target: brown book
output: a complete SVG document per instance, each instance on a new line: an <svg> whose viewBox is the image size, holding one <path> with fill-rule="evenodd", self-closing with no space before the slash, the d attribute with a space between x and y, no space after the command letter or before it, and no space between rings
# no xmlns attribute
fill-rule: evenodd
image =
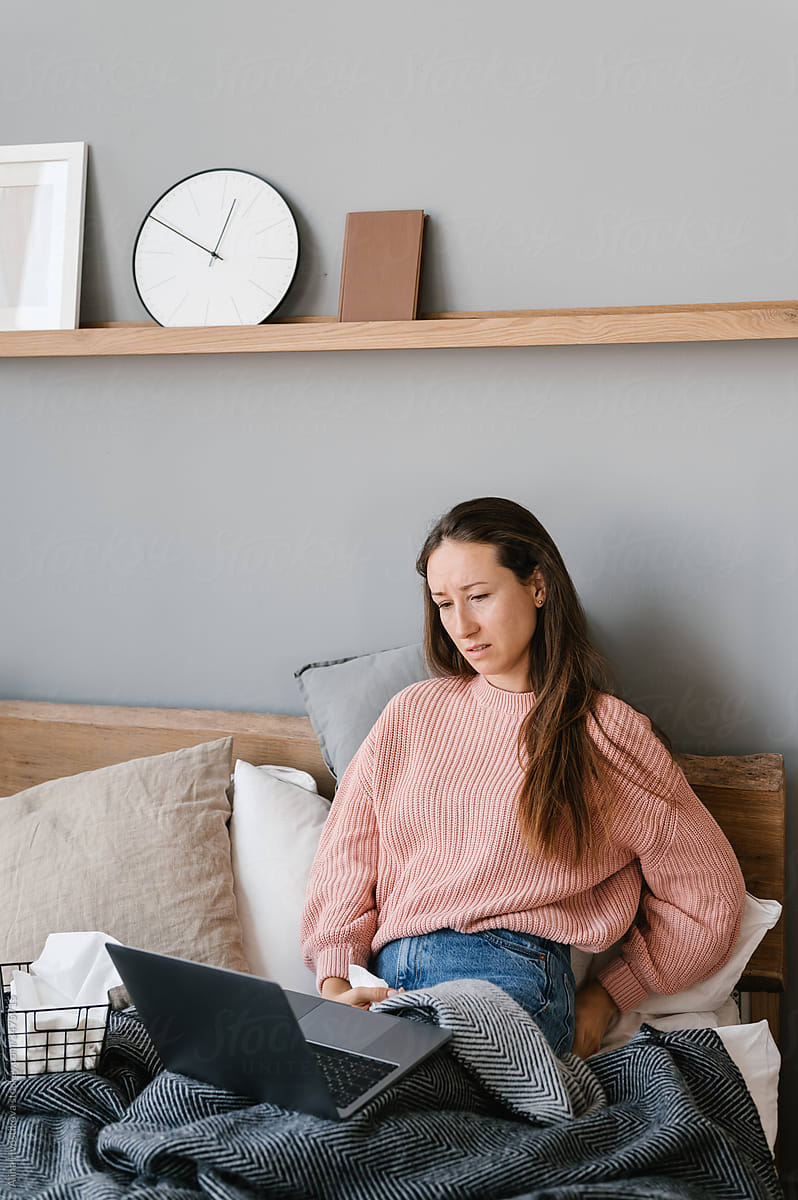
<svg viewBox="0 0 798 1200"><path fill-rule="evenodd" d="M419 291L425 214L423 210L400 210L394 211L348 213L346 217L338 317L339 321L410 320L416 319Z"/></svg>

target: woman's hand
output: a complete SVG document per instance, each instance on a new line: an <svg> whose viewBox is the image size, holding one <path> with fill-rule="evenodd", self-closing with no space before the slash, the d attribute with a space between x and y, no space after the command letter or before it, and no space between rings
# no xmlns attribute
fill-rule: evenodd
<svg viewBox="0 0 798 1200"><path fill-rule="evenodd" d="M396 993L396 989L384 987L358 987L352 988L346 980L333 977L328 977L322 984L321 993L323 998L336 1001L367 1010L372 1003L377 1003ZM404 991L404 988L398 990Z"/></svg>
<svg viewBox="0 0 798 1200"><path fill-rule="evenodd" d="M603 986L597 981L591 981L579 989L575 995L575 1034L572 1052L580 1057L586 1058L597 1052L613 1015L619 1011L617 1006Z"/></svg>

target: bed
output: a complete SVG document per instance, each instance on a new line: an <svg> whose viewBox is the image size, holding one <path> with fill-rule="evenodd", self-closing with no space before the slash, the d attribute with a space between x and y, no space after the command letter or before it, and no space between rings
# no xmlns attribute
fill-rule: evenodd
<svg viewBox="0 0 798 1200"><path fill-rule="evenodd" d="M0 1083L7 1177L8 1195L325 1196L449 1196L780 1195L768 1142L773 1143L781 993L784 986L784 922L770 923L742 971L731 1028L743 1013L745 1029L726 1035L709 1009L682 1022L679 1013L646 1014L597 1054L587 1075L561 1070L554 1091L531 1114L518 1099L516 1082L536 1053L533 1030L523 1055L510 1043L500 1046L500 1061L486 1063L461 1036L458 1053L431 1062L387 1104L330 1131L311 1124L321 1119L291 1116L162 1072L132 1012L117 1014L115 1057L109 1075L52 1076ZM265 974L264 961L231 932L248 905L235 876L254 840L251 826L240 829L238 851L225 841L245 812L242 783L240 818L226 763L269 764L283 771L268 773L271 805L275 833L267 872L260 862L256 886L291 891L278 848L303 846L306 860L335 785L310 719L288 715L0 701L0 793L5 799L4 847L19 836L34 807L36 831L49 821L61 829L62 855L134 862L128 893L118 875L64 900L69 860L54 868L30 831L3 864L6 879L26 879L34 928L52 928L52 903L65 915L64 928L96 928L143 946L142 919L161 930L149 948ZM687 778L733 842L751 895L784 902L784 767L779 754L732 757L679 756ZM492 1018L484 996L474 994L463 1012L445 996L428 998L407 1016L451 1021L457 1029ZM652 1112L649 1145L636 1123L649 1098L659 1101L669 1122L686 1094L704 1106L699 1114L682 1113L680 1130L663 1129ZM163 778L147 778L141 762L167 764L187 794L172 813ZM22 960L26 948L12 939L31 914L9 907L3 955ZM181 846L190 813L203 804L202 826L190 851ZM293 797L312 814L294 827L279 808ZM208 776L210 755L215 773L205 799L186 772L198 767ZM203 902L185 899L210 882L212 918L200 929ZM590 1159L572 1137L581 1128L598 1151ZM287 986L298 986L287 965L272 974ZM267 950L276 963L285 949L278 938ZM153 864L161 842L169 848L166 860ZM105 886L105 909L90 908ZM110 797L96 781L117 781ZM106 813L108 829L101 830L97 812ZM226 868L232 887L217 882ZM41 947L27 944L30 959Z"/></svg>

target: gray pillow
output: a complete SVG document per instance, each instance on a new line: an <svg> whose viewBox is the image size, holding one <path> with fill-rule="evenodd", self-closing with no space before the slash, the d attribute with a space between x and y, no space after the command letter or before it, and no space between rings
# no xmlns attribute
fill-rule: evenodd
<svg viewBox="0 0 798 1200"><path fill-rule="evenodd" d="M413 645L341 659L309 664L294 672L326 765L336 779L340 780L349 763L391 697L408 685L430 677L424 661L422 645Z"/></svg>

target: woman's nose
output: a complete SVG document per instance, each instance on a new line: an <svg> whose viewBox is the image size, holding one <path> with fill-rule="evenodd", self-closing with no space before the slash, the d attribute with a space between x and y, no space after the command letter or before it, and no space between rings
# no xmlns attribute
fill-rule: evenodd
<svg viewBox="0 0 798 1200"><path fill-rule="evenodd" d="M465 609L455 613L454 623L456 636L461 637L465 637L475 632L479 627L478 623L472 613Z"/></svg>

